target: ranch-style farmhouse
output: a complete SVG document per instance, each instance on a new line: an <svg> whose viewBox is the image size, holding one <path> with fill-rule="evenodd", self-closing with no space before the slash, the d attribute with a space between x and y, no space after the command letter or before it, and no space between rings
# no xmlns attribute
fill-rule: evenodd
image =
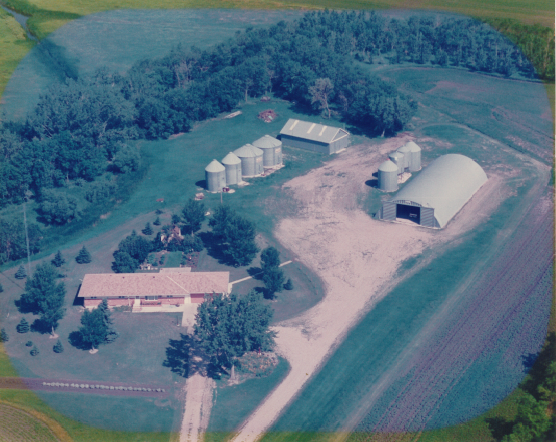
<svg viewBox="0 0 556 442"><path fill-rule="evenodd" d="M132 273L110 274L88 274L84 276L77 298L83 299L84 307L89 308L96 307L106 298L110 307L123 306L169 306L203 302L205 295L221 294L226 295L230 294L229 272L192 272L181 269L164 269L159 273Z"/></svg>

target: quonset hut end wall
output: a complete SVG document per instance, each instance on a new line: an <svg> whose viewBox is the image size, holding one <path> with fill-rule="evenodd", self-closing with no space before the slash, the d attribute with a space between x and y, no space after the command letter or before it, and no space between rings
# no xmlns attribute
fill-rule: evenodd
<svg viewBox="0 0 556 442"><path fill-rule="evenodd" d="M449 221L455 216L488 179L483 169L474 160L459 154L447 154L439 157L410 182L396 195L389 200L384 202L379 214L380 219L394 221L398 218L411 220L424 227L435 228L444 228Z"/></svg>

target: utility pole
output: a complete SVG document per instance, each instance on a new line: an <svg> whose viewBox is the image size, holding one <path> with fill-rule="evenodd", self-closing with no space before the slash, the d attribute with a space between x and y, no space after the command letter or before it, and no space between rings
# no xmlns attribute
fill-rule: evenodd
<svg viewBox="0 0 556 442"><path fill-rule="evenodd" d="M29 240L27 223L26 216L26 204L28 199L29 193L29 191L26 191L23 206L24 222L26 238L27 255L28 261L28 273L29 277L31 276L31 272L30 253L30 247Z"/></svg>

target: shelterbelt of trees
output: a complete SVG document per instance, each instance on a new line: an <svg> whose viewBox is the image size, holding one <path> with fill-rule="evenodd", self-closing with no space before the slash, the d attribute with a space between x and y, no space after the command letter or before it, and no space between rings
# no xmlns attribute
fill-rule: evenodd
<svg viewBox="0 0 556 442"><path fill-rule="evenodd" d="M23 121L3 121L0 126L0 207L21 203L27 195L39 203L40 219L47 224L64 224L80 216L88 204L101 204L111 197L121 175L138 169L141 160L139 152L132 140L166 138L173 134L190 130L192 124L231 110L242 100L268 93L295 102L310 112L319 109L357 126L369 134L392 134L402 129L416 112L416 102L410 97L399 93L395 86L367 73L355 61L373 62L378 55L392 63L411 62L421 64L451 65L510 76L519 71L520 75L534 76L534 68L510 42L490 27L471 19L412 17L408 19L389 19L373 12L325 12L310 12L295 22L282 22L265 29L249 29L208 50L176 48L163 58L146 60L136 64L123 76L102 69L89 78L79 78L71 71L65 83L53 87L40 97L38 105ZM11 241L0 241L0 259L5 260L20 254L4 250ZM67 192L67 187L81 187L81 192Z"/></svg>

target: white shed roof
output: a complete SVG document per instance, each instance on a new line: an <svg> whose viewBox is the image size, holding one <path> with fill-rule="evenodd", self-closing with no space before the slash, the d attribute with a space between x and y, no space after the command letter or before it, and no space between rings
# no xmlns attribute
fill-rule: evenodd
<svg viewBox="0 0 556 442"><path fill-rule="evenodd" d="M343 129L295 119L289 119L285 126L281 130L280 134L287 135L295 137L327 144L349 135L349 133Z"/></svg>

